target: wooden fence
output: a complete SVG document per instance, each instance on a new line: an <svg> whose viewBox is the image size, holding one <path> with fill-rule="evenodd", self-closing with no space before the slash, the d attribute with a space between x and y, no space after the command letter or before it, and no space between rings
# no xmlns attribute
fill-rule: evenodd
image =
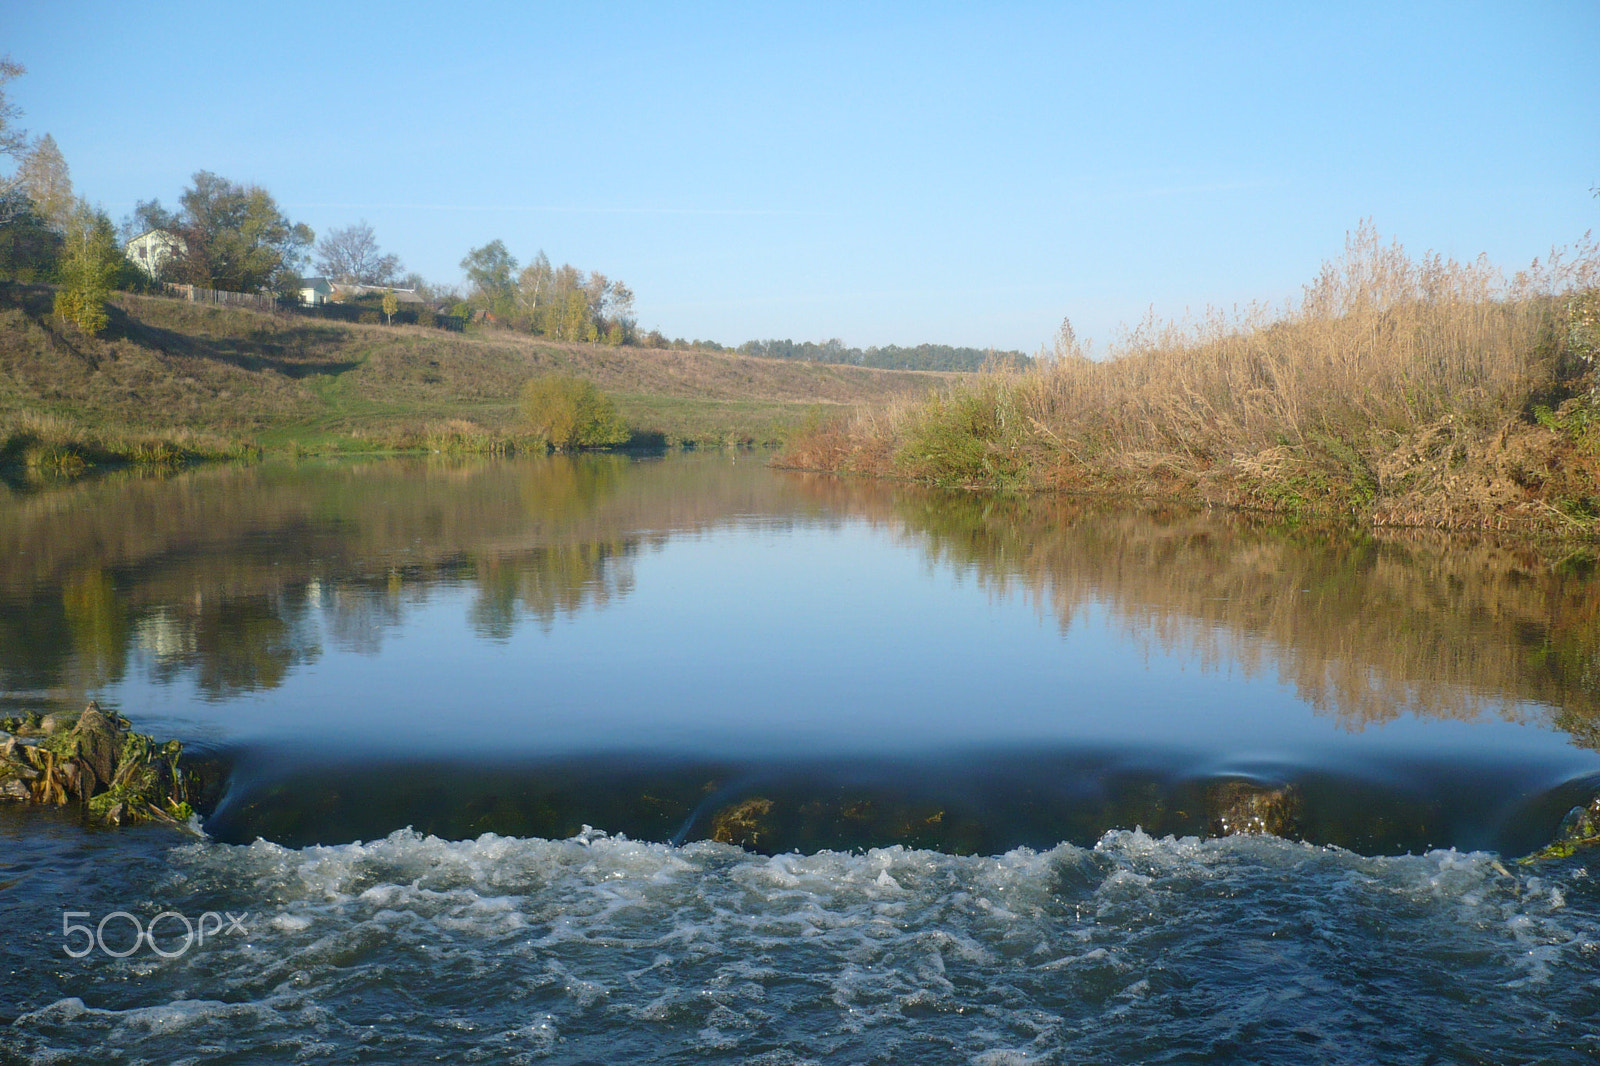
<svg viewBox="0 0 1600 1066"><path fill-rule="evenodd" d="M277 298L271 294L244 293L206 289L187 284L165 283L164 290L167 295L198 303L208 303L246 307L259 310L276 311L280 309Z"/></svg>
<svg viewBox="0 0 1600 1066"><path fill-rule="evenodd" d="M271 294L256 294L206 289L191 285L168 282L161 286L162 295L191 302L243 307L282 314L292 314L352 322L360 322L363 311L378 314L379 303L375 299L366 303L324 304L313 307L281 303ZM464 318L436 312L419 302L415 304L403 304L402 309L394 318L394 324L423 324L440 329L462 333L465 323Z"/></svg>

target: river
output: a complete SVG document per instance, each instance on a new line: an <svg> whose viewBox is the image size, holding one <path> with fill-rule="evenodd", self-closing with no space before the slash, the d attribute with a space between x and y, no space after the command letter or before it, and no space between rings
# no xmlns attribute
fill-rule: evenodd
<svg viewBox="0 0 1600 1066"><path fill-rule="evenodd" d="M65 812L0 808L0 1061L306 1062L1581 1062L1600 1054L1600 897L1591 854L1521 863L1600 789L1600 587L1593 552L1421 534L1340 532L1233 514L1079 499L985 497L780 472L734 453L662 458L420 459L263 464L0 490L0 715L79 708L92 697L220 770L223 787L190 837L157 827L87 832Z"/></svg>

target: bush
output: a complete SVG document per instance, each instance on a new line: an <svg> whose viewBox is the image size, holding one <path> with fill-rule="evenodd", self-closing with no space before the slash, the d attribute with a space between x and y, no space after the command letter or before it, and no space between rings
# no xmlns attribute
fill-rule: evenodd
<svg viewBox="0 0 1600 1066"><path fill-rule="evenodd" d="M933 395L909 420L896 460L900 470L914 479L940 485L961 486L984 484L1002 488L1020 481L1027 469L1023 435L1012 382L996 377L986 377L973 386L962 387L950 395Z"/></svg>
<svg viewBox="0 0 1600 1066"><path fill-rule="evenodd" d="M629 431L616 412L614 402L587 380L573 376L554 374L531 379L524 385L521 395L521 411L528 428L558 450L580 447L600 447L625 443L629 438Z"/></svg>
<svg viewBox="0 0 1600 1066"><path fill-rule="evenodd" d="M365 310L360 312L358 316L358 322L361 324L379 324L381 320L379 313L376 311Z"/></svg>

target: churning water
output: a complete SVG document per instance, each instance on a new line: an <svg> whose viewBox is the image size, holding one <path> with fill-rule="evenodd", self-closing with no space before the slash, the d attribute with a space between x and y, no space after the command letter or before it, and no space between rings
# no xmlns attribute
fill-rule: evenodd
<svg viewBox="0 0 1600 1066"><path fill-rule="evenodd" d="M691 460L259 467L14 494L0 508L0 682L11 709L49 710L96 698L209 758L227 772L199 839L151 828L88 833L64 813L0 809L0 1060L16 1062L1483 1062L1584 1062L1600 1056L1600 897L1591 853L1519 863L1600 787L1600 648L1592 558L1509 545L1264 527L1238 517L945 495L794 477L715 457Z"/></svg>
<svg viewBox="0 0 1600 1066"><path fill-rule="evenodd" d="M403 830L371 843L299 848L201 843L129 858L132 845L55 841L32 890L99 917L119 907L145 920L159 910L240 914L247 933L222 934L169 960L145 948L125 958L60 959L60 938L8 915L9 985L24 1009L8 1021L13 1058L41 1062L99 1047L102 1059L157 1062L1145 1062L1577 1062L1600 1053L1600 886L1579 863L1516 871L1484 852L1372 857L1270 837L1164 838L1119 829L1094 844L966 857L902 848L762 856L710 841L674 847L586 833L564 841L494 837L452 843ZM170 955L185 947L183 926L168 918L156 940ZM103 932L112 952L128 949L133 926L119 918ZM91 870L116 855L118 870Z"/></svg>

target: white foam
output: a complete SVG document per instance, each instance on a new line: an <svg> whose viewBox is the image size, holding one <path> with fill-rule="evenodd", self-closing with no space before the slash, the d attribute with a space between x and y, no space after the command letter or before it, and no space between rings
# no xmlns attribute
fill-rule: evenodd
<svg viewBox="0 0 1600 1066"><path fill-rule="evenodd" d="M120 1013L66 998L17 1021L40 1034L85 1033L153 1059L169 1037L225 1046L247 1033L307 1049L372 1040L371 1028L343 1020L355 998L402 987L442 1020L473 1021L453 1037L500 1061L577 1051L584 1035L647 1027L715 1055L739 1057L782 1036L801 1058L830 1058L890 1034L937 1033L958 1062L1043 1062L1074 1011L1078 1033L1160 1017L1176 988L1239 1004L1243 986L1227 985L1229 968L1275 974L1272 995L1251 1009L1270 1012L1293 1000L1338 1010L1356 991L1345 967L1326 960L1369 947L1390 981L1468 982L1501 1010L1560 992L1563 975L1588 970L1600 932L1583 872L1511 874L1490 855L1448 851L1381 859L1265 838L1155 838L1138 831L1108 833L1091 851L1070 846L973 858L899 848L763 857L711 842L676 847L586 832L566 841L493 837L451 842L405 830L371 842L293 850L262 842L240 847L201 842L173 852L172 892L193 885L251 911L250 937L209 940L197 960L106 962L138 976L151 1001ZM1352 930L1394 928L1395 940L1351 947ZM192 965L203 965L211 999L191 998ZM433 1057L432 1045L406 1045L388 1057Z"/></svg>

